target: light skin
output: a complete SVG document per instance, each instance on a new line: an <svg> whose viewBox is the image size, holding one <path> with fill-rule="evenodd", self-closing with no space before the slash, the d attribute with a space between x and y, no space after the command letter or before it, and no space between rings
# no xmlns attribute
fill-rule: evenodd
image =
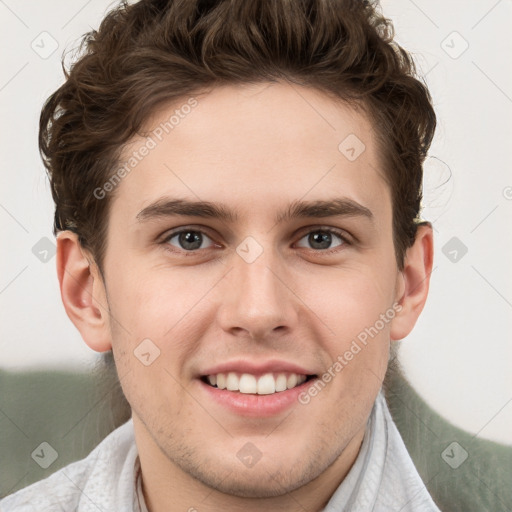
<svg viewBox="0 0 512 512"><path fill-rule="evenodd" d="M101 352L112 348L123 391L130 404L142 470L144 498L150 512L196 509L201 512L213 510L319 510L326 504L357 458L368 418L386 372L390 341L404 338L411 331L426 301L433 254L432 229L420 225L415 243L407 252L403 271L398 270L392 236L392 204L371 122L362 114L312 89L278 83L220 87L196 96L199 104L116 187L109 220L103 282L91 255L79 245L75 235L67 230L58 235L57 266L62 298L67 313L91 349ZM306 406L297 402L283 412L266 418L246 418L209 399L197 377L203 369L237 358L261 362L272 358L292 362L321 375L349 348L353 339L398 303L402 309ZM237 220L176 215L137 220L137 213L165 196L193 201L208 201L237 212ZM293 202L338 199L353 201L372 213L354 212L338 216L285 218L276 223L276 217ZM337 147L350 134L355 134L367 147L355 161L348 160ZM146 337L158 347L161 355L146 367L133 352ZM199 231L200 248L188 251L170 231L179 227ZM235 250L250 235L264 251L250 264ZM262 457L251 469L242 464L236 454L249 441L258 449ZM174 104L156 113L147 124L150 130L169 118L178 105ZM312 235L328 228L340 231L327 240L327 250ZM145 140L134 138L131 151Z"/></svg>

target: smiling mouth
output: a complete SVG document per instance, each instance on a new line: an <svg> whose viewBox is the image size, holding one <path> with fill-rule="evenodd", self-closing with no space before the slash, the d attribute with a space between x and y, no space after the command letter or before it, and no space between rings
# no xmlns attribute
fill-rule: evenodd
<svg viewBox="0 0 512 512"><path fill-rule="evenodd" d="M316 378L316 375L308 375L286 372L272 373L268 373L258 376L247 373L228 372L202 376L200 380L213 388L246 394L269 395L279 393L299 386L306 382Z"/></svg>

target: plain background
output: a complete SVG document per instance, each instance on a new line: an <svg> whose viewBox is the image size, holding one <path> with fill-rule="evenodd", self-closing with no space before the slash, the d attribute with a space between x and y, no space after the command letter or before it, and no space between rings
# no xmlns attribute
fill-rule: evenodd
<svg viewBox="0 0 512 512"><path fill-rule="evenodd" d="M415 56L416 62L432 94L438 118L438 130L425 167L425 195L423 217L433 222L435 233L435 264L428 303L415 329L402 344L401 359L408 378L428 403L451 422L481 437L512 444L512 352L511 335L512 305L511 261L512 237L512 71L510 66L512 9L511 0L484 0L469 2L462 0L382 0L382 10L395 24L396 40ZM60 61L64 50L72 50L80 36L98 25L111 3L104 0L74 1L57 0L31 1L0 0L2 59L0 82L0 110L2 118L0 192L0 224L2 231L0 287L0 367L11 370L50 368L89 372L98 356L87 347L62 307L56 274L52 228L54 208L44 169L37 151L38 118L43 101L64 81Z"/></svg>

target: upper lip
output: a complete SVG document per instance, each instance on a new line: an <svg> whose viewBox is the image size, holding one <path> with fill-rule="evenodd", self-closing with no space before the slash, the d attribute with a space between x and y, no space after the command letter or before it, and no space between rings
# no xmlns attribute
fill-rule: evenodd
<svg viewBox="0 0 512 512"><path fill-rule="evenodd" d="M257 375L269 373L293 373L301 375L315 375L315 372L309 370L297 364L277 359L267 360L260 362L252 361L244 359L239 359L218 364L208 368L201 372L201 376L213 375L221 373L227 373L231 372L252 374Z"/></svg>

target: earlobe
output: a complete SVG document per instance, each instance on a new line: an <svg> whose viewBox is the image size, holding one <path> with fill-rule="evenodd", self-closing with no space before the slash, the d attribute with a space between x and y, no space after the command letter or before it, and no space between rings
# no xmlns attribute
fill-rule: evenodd
<svg viewBox="0 0 512 512"><path fill-rule="evenodd" d="M86 257L76 234L67 230L59 233L57 237L57 256L56 260L58 277L63 305L69 318L81 333L82 337L89 347L98 352L103 352L111 349L111 341L109 325L109 314L104 285L96 265Z"/></svg>
<svg viewBox="0 0 512 512"><path fill-rule="evenodd" d="M405 338L412 330L425 304L427 299L433 262L433 234L431 224L426 222L419 225L413 246L407 250L404 263L404 267L400 274L397 286L397 294L396 301L402 308L392 321L390 335L392 342Z"/></svg>

